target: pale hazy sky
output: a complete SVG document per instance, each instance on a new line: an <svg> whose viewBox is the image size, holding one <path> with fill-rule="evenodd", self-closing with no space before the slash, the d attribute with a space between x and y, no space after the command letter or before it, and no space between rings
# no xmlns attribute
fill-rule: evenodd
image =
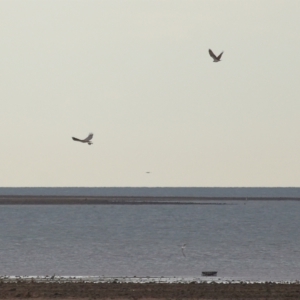
<svg viewBox="0 0 300 300"><path fill-rule="evenodd" d="M0 96L1 100L0 119L1 142L0 153L0 186L236 186L300 186L300 0L229 1L173 0L42 1L4 0L0 2ZM94 133L94 144L90 146L72 141L71 137L85 138L90 131ZM209 47L217 54L224 50L221 63L213 63L208 53Z"/></svg>

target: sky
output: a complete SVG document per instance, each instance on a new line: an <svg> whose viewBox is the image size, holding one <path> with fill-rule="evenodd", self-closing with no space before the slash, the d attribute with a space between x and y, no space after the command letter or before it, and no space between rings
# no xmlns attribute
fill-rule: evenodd
<svg viewBox="0 0 300 300"><path fill-rule="evenodd" d="M0 4L0 134L1 138L0 157L0 186L11 186L152 187L277 187L300 187L300 74L299 1L287 0L211 0L130 0L74 1L56 0L46 1L2 0ZM90 132L94 133L93 145L74 142L71 137L85 138ZM217 55L223 51L222 62L214 63L207 50L212 49Z"/></svg>

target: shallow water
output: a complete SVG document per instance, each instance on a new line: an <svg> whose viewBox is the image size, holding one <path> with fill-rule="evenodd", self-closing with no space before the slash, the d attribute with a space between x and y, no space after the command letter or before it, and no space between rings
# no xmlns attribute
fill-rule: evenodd
<svg viewBox="0 0 300 300"><path fill-rule="evenodd" d="M225 202L229 205L76 205L46 206L40 205L0 206L0 251L1 275L53 275L136 276L172 276L195 277L200 276L202 271L209 270L218 271L218 277L264 280L300 280L300 257L299 224L300 202L294 201L241 201L237 202ZM180 245L187 243L183 257Z"/></svg>

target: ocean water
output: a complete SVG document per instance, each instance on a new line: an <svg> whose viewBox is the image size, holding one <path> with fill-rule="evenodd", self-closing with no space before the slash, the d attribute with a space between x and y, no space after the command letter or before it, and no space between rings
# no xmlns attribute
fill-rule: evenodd
<svg viewBox="0 0 300 300"><path fill-rule="evenodd" d="M26 187L28 188L20 187L0 187L0 195L33 195L56 196L54 195L63 196L124 196L131 197L129 196L139 197L143 196L158 197L242 197L250 197L283 198L300 198L300 188L294 187L277 187L273 188L267 187L245 187L241 188L231 187Z"/></svg>
<svg viewBox="0 0 300 300"><path fill-rule="evenodd" d="M300 280L300 228L300 201L268 201L222 201L223 205L56 205L0 205L0 275L38 275L111 276L200 276L202 271L218 271L218 277L263 280ZM184 250L185 257L180 249L182 244L187 244Z"/></svg>

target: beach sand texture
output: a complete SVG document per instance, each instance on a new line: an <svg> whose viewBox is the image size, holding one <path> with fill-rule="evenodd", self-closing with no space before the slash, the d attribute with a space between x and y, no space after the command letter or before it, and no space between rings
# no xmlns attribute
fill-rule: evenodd
<svg viewBox="0 0 300 300"><path fill-rule="evenodd" d="M49 283L25 282L21 282L4 283L0 282L0 299L26 299L30 298L39 299L118 299L122 300L129 299L141 299L145 300L156 299L231 299L279 299L300 299L300 283L287 284L265 283L255 283L251 284L241 283L228 284L206 283L175 284L161 283L80 283Z"/></svg>

